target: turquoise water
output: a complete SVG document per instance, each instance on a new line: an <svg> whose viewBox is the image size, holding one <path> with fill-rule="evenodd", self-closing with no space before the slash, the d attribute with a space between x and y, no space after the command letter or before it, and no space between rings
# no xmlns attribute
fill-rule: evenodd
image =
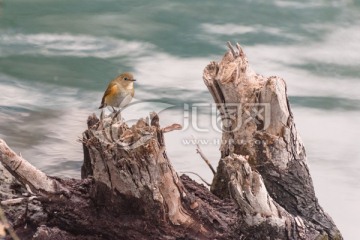
<svg viewBox="0 0 360 240"><path fill-rule="evenodd" d="M178 122L186 125L189 121L184 116L184 104L209 103L212 99L202 81L202 71L211 60L219 60L226 50L225 44L228 40L241 43L253 69L266 76L277 75L286 79L297 126L305 144L309 164L318 198L323 207L334 219L346 239L356 239L358 223L360 194L360 150L358 141L360 117L360 2L348 0L338 1L220 1L145 1L79 0L75 1L17 0L2 1L0 7L0 136L14 149L35 165L47 173L60 176L78 177L82 159L82 147L78 141L86 126L86 119L89 114L96 112L106 85L117 74L124 71L133 71L137 79L135 104L122 114L127 119L136 119L153 110L159 111L169 108L160 114L162 125ZM185 131L166 134L169 155L178 172L194 171L210 181L211 172L196 154L194 145L184 143L184 139L198 138L209 141L201 146L204 152L215 166L219 158L218 150L220 133L213 130L203 132L190 127ZM203 108L198 119L200 129L207 129L208 114Z"/></svg>

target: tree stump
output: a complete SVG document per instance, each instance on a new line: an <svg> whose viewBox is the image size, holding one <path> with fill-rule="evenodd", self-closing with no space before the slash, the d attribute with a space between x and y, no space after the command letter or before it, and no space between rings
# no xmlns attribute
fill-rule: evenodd
<svg viewBox="0 0 360 240"><path fill-rule="evenodd" d="M83 133L84 149L84 164L82 168L82 177L85 178L90 176L94 178L96 187L93 197L99 204L119 202L117 208L121 211L129 211L133 214L140 214L159 223L168 222L174 225L180 225L186 228L195 228L205 233L205 229L195 221L191 215L182 204L182 198L187 198L187 193L177 174L173 168L166 154L163 133L172 130L181 129L180 125L175 124L164 129L160 129L158 114L152 113L149 118L140 120L130 128L125 123L120 121L115 123L110 117L100 122L93 116L88 119L88 130Z"/></svg>
<svg viewBox="0 0 360 240"><path fill-rule="evenodd" d="M318 204L306 162L305 150L296 130L286 93L285 81L277 77L266 78L257 74L250 69L245 55L238 44L236 51L229 43L229 50L220 63L211 62L204 70L204 80L214 98L222 117L223 131L220 161L210 191L185 175L179 177L168 158L163 135L170 131L182 129L177 123L161 129L158 116L155 112L145 119L140 119L133 126L129 126L121 119L91 115L88 119L88 128L83 134L84 161L81 172L83 179L63 179L47 176L11 150L4 141L0 139L0 161L24 188L20 188L18 184L2 181L8 194L0 194L1 203L16 234L25 239L342 239L341 235L331 219Z"/></svg>
<svg viewBox="0 0 360 240"><path fill-rule="evenodd" d="M248 171L254 172L256 179L248 179L250 185L263 181L269 195L278 204L294 217L290 222L296 226L292 231L298 233L302 232L297 230L299 227L304 229L304 234L297 234L299 238L303 235L307 239L314 239L321 236L336 239L342 238L339 231L330 217L323 211L316 198L311 178L306 161L305 149L296 128L286 92L286 84L284 80L278 77L265 77L256 73L250 68L247 58L239 44L236 45L236 49L228 42L229 50L219 63L212 62L205 68L203 77L205 83L213 97L221 115L224 128L221 149L221 159L210 190L219 197L228 197L232 187L228 183L233 176L229 176L228 169L232 169L236 166L228 158L236 158L237 154L245 157L246 161L237 168L248 168L247 164L251 165Z"/></svg>

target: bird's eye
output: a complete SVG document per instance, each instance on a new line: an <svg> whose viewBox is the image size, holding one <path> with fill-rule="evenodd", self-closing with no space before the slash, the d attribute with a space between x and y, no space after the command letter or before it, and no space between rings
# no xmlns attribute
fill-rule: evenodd
<svg viewBox="0 0 360 240"><path fill-rule="evenodd" d="M126 81L129 79L126 77L123 79Z"/></svg>

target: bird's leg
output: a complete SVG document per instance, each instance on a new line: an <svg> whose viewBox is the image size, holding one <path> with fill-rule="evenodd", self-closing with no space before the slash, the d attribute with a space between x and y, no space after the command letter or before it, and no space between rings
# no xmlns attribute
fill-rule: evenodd
<svg viewBox="0 0 360 240"><path fill-rule="evenodd" d="M104 109L101 109L100 118L101 123L102 122L104 118Z"/></svg>
<svg viewBox="0 0 360 240"><path fill-rule="evenodd" d="M112 116L113 122L116 117L118 113L117 114L118 111L112 106L111 105L113 112L112 111L113 118Z"/></svg>
<svg viewBox="0 0 360 240"><path fill-rule="evenodd" d="M121 110L120 109L116 112L115 117L117 117L117 118L120 122L121 118Z"/></svg>
<svg viewBox="0 0 360 240"><path fill-rule="evenodd" d="M121 111L119 108L118 112L117 110L113 117L112 121L114 121L116 118L117 121L121 121Z"/></svg>
<svg viewBox="0 0 360 240"><path fill-rule="evenodd" d="M100 120L98 129L103 129L103 125L104 115L105 117L104 109L102 109L100 115Z"/></svg>

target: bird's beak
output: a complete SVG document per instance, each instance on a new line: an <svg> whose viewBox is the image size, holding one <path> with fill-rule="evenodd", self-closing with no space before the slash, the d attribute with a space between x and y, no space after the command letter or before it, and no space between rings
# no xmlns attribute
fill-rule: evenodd
<svg viewBox="0 0 360 240"><path fill-rule="evenodd" d="M136 81L136 79L132 79L129 81Z"/></svg>

